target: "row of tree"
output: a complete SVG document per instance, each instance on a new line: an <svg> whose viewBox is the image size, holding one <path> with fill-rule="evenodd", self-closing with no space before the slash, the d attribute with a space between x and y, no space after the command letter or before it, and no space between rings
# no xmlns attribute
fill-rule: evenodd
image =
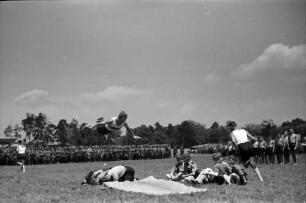
<svg viewBox="0 0 306 203"><path fill-rule="evenodd" d="M167 126L162 126L158 121L153 125L142 125L133 129L133 133L140 138L136 139L130 134L123 135L122 131L115 132L105 136L98 135L91 131L92 130L83 126L87 123L80 123L75 119L68 123L66 119L61 119L57 125L50 122L45 114L41 113L37 115L26 113L26 118L21 121L21 125L17 124L13 126L9 125L5 128L4 133L6 137L13 137L20 138L22 133L25 132L27 141L29 141L45 145L51 142L57 142L63 145L67 144L76 145L97 145L120 144L124 145L129 144L169 144L173 146L181 146L188 147L208 143L226 143L229 139L227 128L215 122L209 128L204 124L190 120L184 121L177 125L168 124ZM263 120L261 124L246 124L244 128L252 134L258 136L262 136L266 138L270 136L274 136L278 133L282 133L286 130L293 128L302 138L306 136L306 121L299 118L297 118L291 121L287 121L278 126L271 120Z"/></svg>

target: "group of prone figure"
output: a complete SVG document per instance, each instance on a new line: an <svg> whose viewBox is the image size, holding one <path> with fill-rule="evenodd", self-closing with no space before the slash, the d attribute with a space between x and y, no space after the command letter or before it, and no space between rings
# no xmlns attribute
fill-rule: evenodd
<svg viewBox="0 0 306 203"><path fill-rule="evenodd" d="M247 175L239 163L236 157L230 156L222 157L221 153L216 153L212 156L215 163L214 168L206 168L201 171L199 171L195 162L191 160L190 154L176 156L176 163L169 174L166 174L166 176L169 180L176 181L182 181L194 185L200 184L215 183L220 184L218 185L225 184L236 184L247 185Z"/></svg>

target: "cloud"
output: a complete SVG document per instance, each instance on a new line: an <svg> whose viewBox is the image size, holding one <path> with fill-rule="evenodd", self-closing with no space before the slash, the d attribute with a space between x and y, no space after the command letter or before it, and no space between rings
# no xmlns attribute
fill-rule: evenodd
<svg viewBox="0 0 306 203"><path fill-rule="evenodd" d="M111 101L115 102L120 101L132 96L136 96L142 94L149 94L148 91L132 88L120 86L111 86L101 91L84 93L74 95L62 96L53 96L49 95L47 91L41 90L32 90L25 93L19 96L14 100L17 104L28 105L44 105L48 104L60 106L67 106L74 107L78 106L87 105L98 104L104 101Z"/></svg>
<svg viewBox="0 0 306 203"><path fill-rule="evenodd" d="M75 98L87 103L98 103L102 101L119 101L124 99L130 96L134 96L142 94L148 94L149 92L132 88L120 86L110 86L112 87L107 87L105 90L97 92L86 93L75 96Z"/></svg>
<svg viewBox="0 0 306 203"><path fill-rule="evenodd" d="M252 62L247 64L242 65L236 70L233 73L234 76L243 79L248 79L257 75L285 74L292 75L299 75L303 72L306 65L306 45L302 44L297 46L290 47L279 43L277 44L273 44L268 47L261 55Z"/></svg>
<svg viewBox="0 0 306 203"><path fill-rule="evenodd" d="M189 103L183 105L178 109L178 113L181 115L189 115L194 111L195 107L193 104Z"/></svg>
<svg viewBox="0 0 306 203"><path fill-rule="evenodd" d="M192 119L195 114L196 107L192 102L180 101L163 101L155 105L155 113L157 114L160 121L164 121L165 123L180 122L187 119Z"/></svg>
<svg viewBox="0 0 306 203"><path fill-rule="evenodd" d="M218 81L219 77L216 71L213 71L207 75L203 78L203 82L209 82L207 83L214 82Z"/></svg>
<svg viewBox="0 0 306 203"><path fill-rule="evenodd" d="M28 91L14 99L14 103L15 102L19 104L30 105L35 105L44 103L48 102L49 98L48 99L49 95L48 92L47 92L43 90L39 90L33 89L35 90Z"/></svg>
<svg viewBox="0 0 306 203"><path fill-rule="evenodd" d="M300 110L305 108L304 107L304 102L306 102L302 99L295 99L295 98L280 96L282 97L271 97L256 99L250 102L242 107L243 112L253 115L259 115L255 117L261 117L262 119L269 118L275 118L279 119L283 121L289 117L292 118L296 117L300 117L303 118L304 116L303 111ZM280 119L279 117L284 117ZM276 107L278 108L273 108Z"/></svg>
<svg viewBox="0 0 306 203"><path fill-rule="evenodd" d="M159 110L163 111L163 110L168 108L170 105L168 102L160 102L162 103L158 103L155 108L157 109L155 110Z"/></svg>

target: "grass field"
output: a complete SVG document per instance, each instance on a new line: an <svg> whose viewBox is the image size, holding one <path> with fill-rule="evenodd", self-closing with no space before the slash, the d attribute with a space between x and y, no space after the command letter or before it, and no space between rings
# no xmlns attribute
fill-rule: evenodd
<svg viewBox="0 0 306 203"><path fill-rule="evenodd" d="M246 169L249 179L247 186L233 185L223 185L209 184L201 186L210 190L206 192L183 195L171 195L157 196L126 192L108 188L103 190L96 186L80 186L81 181L88 171L97 169L102 167L104 163L100 162L86 163L77 163L46 165L27 166L26 173L20 173L20 166L0 166L0 202L7 202L92 202L137 202L141 203L158 202L260 202L306 202L306 154L298 155L298 166L286 165L259 165L263 177L265 181L260 182L251 169ZM137 177L141 179L150 176L157 178L165 179L165 175L171 168L175 161L174 159L164 159L160 160L149 160L106 162L110 166L121 164L132 166L135 169ZM192 159L196 162L199 168L213 167L213 162L210 155L192 155Z"/></svg>

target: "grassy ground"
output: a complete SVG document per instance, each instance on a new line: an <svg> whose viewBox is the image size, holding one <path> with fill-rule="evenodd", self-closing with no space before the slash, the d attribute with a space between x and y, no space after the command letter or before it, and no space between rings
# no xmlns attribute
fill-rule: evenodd
<svg viewBox="0 0 306 203"><path fill-rule="evenodd" d="M88 163L77 163L46 165L27 166L26 173L20 173L20 166L0 166L0 202L95 202L137 202L141 203L158 202L260 202L306 202L306 155L298 155L298 166L286 165L259 165L263 177L265 181L260 183L251 168L246 170L250 179L246 186L232 185L231 186L210 184L201 186L210 189L207 192L184 195L173 195L155 196L136 193L132 193L110 189L102 190L98 187L80 185L81 181L88 171L100 168L105 164L100 162ZM131 166L135 169L137 177L141 179L149 176L153 176L157 178L165 179L165 175L171 168L175 161L174 159L166 159L162 160L147 160L129 161L107 162L109 166L123 164ZM210 155L192 155L192 158L197 164L200 169L214 166Z"/></svg>

